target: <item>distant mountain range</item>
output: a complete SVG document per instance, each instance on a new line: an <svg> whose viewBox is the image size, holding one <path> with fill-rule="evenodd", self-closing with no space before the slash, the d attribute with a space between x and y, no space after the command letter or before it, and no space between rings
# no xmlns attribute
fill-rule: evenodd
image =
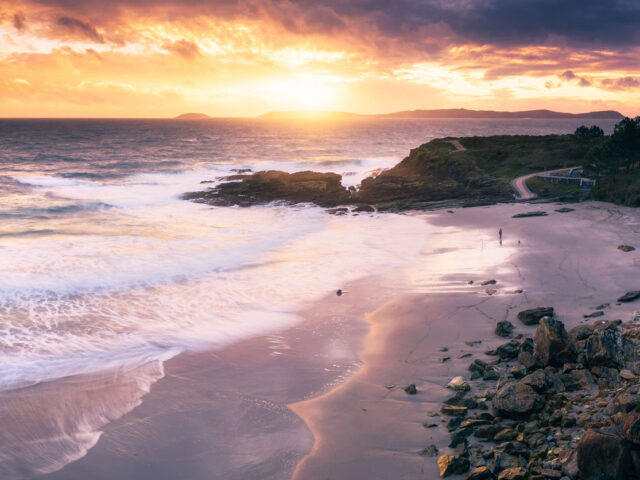
<svg viewBox="0 0 640 480"><path fill-rule="evenodd" d="M403 111L385 114L364 115L338 111L274 111L259 116L259 118L270 119L337 119L360 118L401 118L416 119L420 118L485 119L567 119L571 118L582 119L621 119L625 116L616 111L597 111L577 114L558 112L547 110L535 110L511 112L483 110L471 110L460 108L462 109L417 110Z"/></svg>

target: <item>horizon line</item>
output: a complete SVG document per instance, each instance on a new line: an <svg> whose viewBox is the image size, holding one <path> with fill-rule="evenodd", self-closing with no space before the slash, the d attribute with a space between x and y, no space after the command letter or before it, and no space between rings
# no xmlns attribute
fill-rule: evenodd
<svg viewBox="0 0 640 480"><path fill-rule="evenodd" d="M344 114L363 117L378 117L407 112L461 110L472 112L517 113L545 111L567 115L582 115L599 112L614 112L629 118L637 118L640 114L626 115L614 109L593 110L582 112L565 112L543 108L538 108L523 110L496 110L486 109L478 110L462 107L453 108L419 108L407 110L396 110L385 113L359 113L342 110L322 110L306 109L272 110L254 115L235 115L213 116L200 112L188 112L170 116L138 117L119 116L115 117L71 116L67 117L49 116L0 117L0 120L183 120L214 120L237 119L259 119L264 116L276 113L327 114ZM188 114L205 115L205 118L177 118ZM447 117L421 118L425 120L447 119ZM470 119L457 118L451 117L455 120L474 120ZM421 120L417 117L412 120ZM483 118L477 117L475 120ZM597 120L605 120L601 118Z"/></svg>

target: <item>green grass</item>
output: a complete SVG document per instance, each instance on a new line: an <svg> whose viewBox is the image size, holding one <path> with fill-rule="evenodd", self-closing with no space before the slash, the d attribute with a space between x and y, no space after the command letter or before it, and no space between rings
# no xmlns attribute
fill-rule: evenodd
<svg viewBox="0 0 640 480"><path fill-rule="evenodd" d="M581 193L581 189L579 185L554 183L540 178L535 177L527 180L527 186L533 193L542 197L579 197Z"/></svg>
<svg viewBox="0 0 640 480"><path fill-rule="evenodd" d="M560 135L530 136L518 135L510 136L470 137L461 139L461 143L469 150L459 153L475 163L486 172L496 177L511 180L522 175L547 170L581 165L584 157L589 149L600 140L582 139L572 135Z"/></svg>
<svg viewBox="0 0 640 480"><path fill-rule="evenodd" d="M591 192L591 198L598 200L610 202L618 204L636 207L640 207L640 171L636 170L627 173L623 173L598 179L598 184Z"/></svg>

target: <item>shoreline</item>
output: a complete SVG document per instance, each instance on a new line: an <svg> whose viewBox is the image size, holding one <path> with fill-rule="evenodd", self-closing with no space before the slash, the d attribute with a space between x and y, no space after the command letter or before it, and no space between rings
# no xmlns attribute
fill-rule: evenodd
<svg viewBox="0 0 640 480"><path fill-rule="evenodd" d="M99 442L81 458L54 472L37 477L50 480L133 478L166 479L238 479L253 478L278 479L289 478L298 461L312 448L313 438L303 421L287 408L287 404L323 394L348 379L361 365L357 352L369 326L364 320L366 313L392 297L394 289L389 279L383 276L366 277L345 286L350 293L340 298L333 293L314 303L299 314L301 322L282 331L238 341L217 350L183 353L164 363L164 374L143 398L139 406L103 427ZM77 385L80 390L90 381Z"/></svg>
<svg viewBox="0 0 640 480"><path fill-rule="evenodd" d="M436 459L418 454L428 445L435 444L441 454L454 454L448 446L450 434L439 412L442 402L453 393L444 387L451 378L460 375L469 378L468 364L476 359L491 361L485 352L505 342L493 332L498 321L509 319L516 327L516 332L531 336L536 326L525 326L514 318L519 310L544 305L555 306L558 317L569 327L593 322L582 317L605 300L613 304L605 319L629 318L636 307L632 304L614 306L616 297L633 287L633 274L637 266L638 256L626 256L615 248L637 232L640 217L633 209L592 202L577 206L572 218L558 213L542 218L518 219L505 218L502 228L524 240L507 259L507 265L496 264L493 272L480 271L468 276L469 264L462 260L456 265L461 268L442 277L439 288L398 298L390 302L369 317L372 327L362 352L363 368L344 384L323 396L292 405L292 409L306 421L316 438L314 448L297 467L293 479L350 478L440 478ZM572 244L573 252L566 249L567 242L585 235L584 228L604 225L616 228L612 231L596 231L593 239ZM431 255L449 255L447 232L429 245ZM485 280L491 277L499 281L489 289L499 290L490 296L477 287L466 285L467 280ZM461 210L454 215L437 217L435 223L446 229L451 220L460 228ZM485 223L491 218L473 219L473 211L461 224L468 227ZM418 395L407 395L402 388L411 383L416 384ZM499 216L500 210L515 214L517 208L493 209L491 216ZM555 231L539 231L552 223ZM575 231L557 223L575 225ZM523 287L523 294L512 293Z"/></svg>
<svg viewBox="0 0 640 480"><path fill-rule="evenodd" d="M423 422L441 423L439 418L428 417L450 393L444 386L452 376L465 375L468 363L505 340L492 334L497 321L515 316L520 305L535 306L542 302L555 306L568 328L580 322L588 305L596 305L634 287L611 279L630 277L637 253L622 254L615 247L636 233L632 225L623 225L622 214L638 219L634 209L587 201L568 214L555 213L556 204L509 204L431 212L410 212L436 226L416 263L380 278L366 278L347 286L351 293L338 302L332 294L300 314L305 320L284 332L241 341L214 352L183 353L165 364L165 374L134 410L107 425L97 444L87 455L57 471L37 478L52 480L131 478L238 478L300 479L329 478L389 478L438 477L435 459L417 454L429 444L443 445L449 435L444 425L426 429ZM573 255L565 244L584 235L584 228L595 228L593 238L581 243ZM534 209L547 210L549 217L511 219L511 215ZM593 261L579 256L589 249L611 253ZM493 287L468 286L467 281L494 279L499 283ZM497 223L505 230L505 243L501 248L496 239ZM409 396L402 389L410 383L416 383L419 395ZM534 329L514 322L518 332L530 334ZM589 278L591 270L603 274L598 283ZM632 304L616 310L629 315ZM600 230L602 226L615 227L613 232ZM482 339L480 345L463 343ZM545 225L554 231L545 236ZM524 294L512 293L523 286ZM457 358L469 352L473 357ZM517 247L516 234L523 243ZM498 291L489 296L487 288ZM452 358L441 364L444 355Z"/></svg>

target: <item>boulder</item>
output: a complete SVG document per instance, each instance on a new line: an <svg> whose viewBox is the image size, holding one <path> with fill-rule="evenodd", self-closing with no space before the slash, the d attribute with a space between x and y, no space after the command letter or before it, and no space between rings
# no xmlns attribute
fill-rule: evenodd
<svg viewBox="0 0 640 480"><path fill-rule="evenodd" d="M508 321L501 321L497 323L495 331L496 335L503 337L507 337L510 336L514 329L514 327L512 323Z"/></svg>
<svg viewBox="0 0 640 480"><path fill-rule="evenodd" d="M590 430L586 432L578 443L576 451L579 475L582 480L628 480L633 477L635 469L628 444L623 438L612 431L604 430Z"/></svg>
<svg viewBox="0 0 640 480"><path fill-rule="evenodd" d="M489 468L485 466L480 466L473 469L465 478L465 480L493 480L495 477Z"/></svg>
<svg viewBox="0 0 640 480"><path fill-rule="evenodd" d="M470 464L468 459L464 457L459 456L455 456L443 455L437 461L439 469L440 476L444 478L450 475L457 474L461 474L466 472L469 470Z"/></svg>
<svg viewBox="0 0 640 480"><path fill-rule="evenodd" d="M541 319L546 316L552 317L554 314L554 309L551 307L537 307L539 308L530 309L522 311L518 313L518 319L526 325L533 325L538 324Z"/></svg>
<svg viewBox="0 0 640 480"><path fill-rule="evenodd" d="M525 468L521 467L515 467L513 468L509 468L502 471L498 476L498 480L528 480L528 472Z"/></svg>
<svg viewBox="0 0 640 480"><path fill-rule="evenodd" d="M511 341L501 345L495 350L495 354L502 360L505 361L511 360L517 358L520 350L519 347L519 343L515 340Z"/></svg>
<svg viewBox="0 0 640 480"><path fill-rule="evenodd" d="M540 366L538 362L535 358L532 353L524 351L524 352L521 351L518 355L517 359L522 365L528 369L533 369Z"/></svg>
<svg viewBox="0 0 640 480"><path fill-rule="evenodd" d="M577 457L575 449L571 449L564 457L561 457L561 464L562 472L571 479L577 478L579 474L579 470L577 464Z"/></svg>
<svg viewBox="0 0 640 480"><path fill-rule="evenodd" d="M540 410L544 404L544 400L531 386L521 382L511 382L507 383L498 389L492 401L493 415L506 418L522 418Z"/></svg>
<svg viewBox="0 0 640 480"><path fill-rule="evenodd" d="M595 382L590 372L585 369L577 369L561 375L561 380L567 391L590 390L595 386Z"/></svg>
<svg viewBox="0 0 640 480"><path fill-rule="evenodd" d="M637 447L640 446L640 414L634 410L625 416L621 426L622 434L625 439Z"/></svg>
<svg viewBox="0 0 640 480"><path fill-rule="evenodd" d="M586 339L593 334L593 328L589 326L585 325L581 325L576 327L575 327L569 331L569 335L573 337L577 341Z"/></svg>
<svg viewBox="0 0 640 480"><path fill-rule="evenodd" d="M621 391L616 394L613 400L613 405L616 411L626 413L636 408L636 405L640 404L640 387L637 385L633 385L625 388Z"/></svg>
<svg viewBox="0 0 640 480"><path fill-rule="evenodd" d="M549 378L547 373L543 370L537 370L532 373L522 378L520 382L526 384L530 386L538 393L542 393L551 385L551 381Z"/></svg>
<svg viewBox="0 0 640 480"><path fill-rule="evenodd" d="M549 365L559 367L566 363L571 363L575 362L577 355L575 341L568 335L562 322L551 318L543 318L537 328L535 337L534 356L538 362L545 366Z"/></svg>
<svg viewBox="0 0 640 480"><path fill-rule="evenodd" d="M614 368L610 368L602 366L595 366L590 369L592 374L596 377L596 380L599 388L602 390L618 388L620 384L620 376L618 370Z"/></svg>
<svg viewBox="0 0 640 480"><path fill-rule="evenodd" d="M587 366L603 366L620 368L626 364L635 361L635 349L631 341L621 333L617 327L612 325L608 328L596 329L586 340L579 341L583 363Z"/></svg>

